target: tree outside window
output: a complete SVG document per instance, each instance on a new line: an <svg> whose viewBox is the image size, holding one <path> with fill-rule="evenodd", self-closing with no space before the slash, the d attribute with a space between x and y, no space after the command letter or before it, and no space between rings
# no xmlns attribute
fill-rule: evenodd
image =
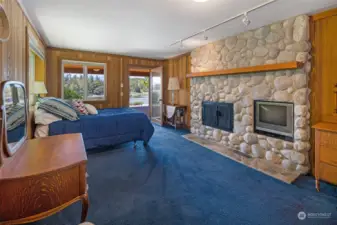
<svg viewBox="0 0 337 225"><path fill-rule="evenodd" d="M149 77L134 76L130 76L129 78L130 92L130 100L129 104L131 107L142 106L149 106Z"/></svg>

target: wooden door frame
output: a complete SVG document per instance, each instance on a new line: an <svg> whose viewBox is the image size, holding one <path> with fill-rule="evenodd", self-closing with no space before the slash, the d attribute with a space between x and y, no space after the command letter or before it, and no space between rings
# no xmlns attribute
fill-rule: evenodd
<svg viewBox="0 0 337 225"><path fill-rule="evenodd" d="M149 79L149 83L148 98L149 96L148 101L148 106L149 110L148 112L148 116L150 116L150 89L150 72L147 74L130 74L128 69L128 81L130 81L130 77L130 76L137 77L148 77ZM129 91L128 96L130 96L130 82L128 84L128 89ZM130 97L128 99L128 107L130 107ZM129 69L132 68L131 66ZM132 107L135 108L137 107Z"/></svg>
<svg viewBox="0 0 337 225"><path fill-rule="evenodd" d="M129 89L129 69L132 68L155 69L153 68L161 67L157 65L151 66L144 65L132 64L127 64L124 66L124 70L123 70L125 75L123 76L121 73L121 84L123 84L123 87L120 87L122 91L121 92L123 95L120 96L120 105L121 107L125 107L125 106L129 107L129 102L130 100L128 96L127 98L127 104L128 105L124 104L123 100L124 96L124 91L122 90L126 90L129 95L130 90ZM127 81L127 82L124 81L128 80Z"/></svg>

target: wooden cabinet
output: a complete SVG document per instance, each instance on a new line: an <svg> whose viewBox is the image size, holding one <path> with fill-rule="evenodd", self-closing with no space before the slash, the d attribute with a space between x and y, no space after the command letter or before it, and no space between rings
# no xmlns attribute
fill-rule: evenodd
<svg viewBox="0 0 337 225"><path fill-rule="evenodd" d="M337 185L337 124L327 123L319 123L313 126L315 130L315 168L316 188L319 192L319 181L322 180Z"/></svg>
<svg viewBox="0 0 337 225"><path fill-rule="evenodd" d="M326 181L333 184L337 184L337 166L332 165L325 163L320 163L319 172L319 179ZM318 191L319 189L319 182L318 184Z"/></svg>
<svg viewBox="0 0 337 225"><path fill-rule="evenodd" d="M312 75L310 79L310 88L312 89L311 100L311 106L312 123L314 124L320 121L326 122L337 123L337 73L337 65L336 61L337 53L337 45L335 44L337 37L337 8L335 8L312 16L311 21L312 21L311 26L312 51L313 61Z"/></svg>
<svg viewBox="0 0 337 225"><path fill-rule="evenodd" d="M309 88L311 89L310 100L310 116L311 124L315 124L320 122L337 123L337 115L336 111L337 107L337 90L336 86L337 82L337 65L336 61L337 55L337 46L335 42L337 38L337 8L311 15L310 32L310 37L312 44L311 54L313 59L311 59L312 65L311 74L309 82ZM313 151L310 154L310 161L313 166L313 171L316 171L314 160L314 149L315 143L313 137L311 143ZM312 136L314 136L314 129L312 132Z"/></svg>

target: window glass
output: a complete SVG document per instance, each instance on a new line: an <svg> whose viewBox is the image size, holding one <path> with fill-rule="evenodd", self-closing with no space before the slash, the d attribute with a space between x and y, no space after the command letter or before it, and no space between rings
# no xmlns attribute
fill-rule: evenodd
<svg viewBox="0 0 337 225"><path fill-rule="evenodd" d="M65 64L64 67L64 82L63 93L64 99L84 99L84 81L85 77L84 73L84 69L82 65L70 64Z"/></svg>
<svg viewBox="0 0 337 225"><path fill-rule="evenodd" d="M63 61L63 99L71 99L94 100L105 100L105 84L106 80L105 73L105 64L92 63L76 62Z"/></svg>
<svg viewBox="0 0 337 225"><path fill-rule="evenodd" d="M104 67L102 66L88 66L88 76L87 89L88 91L87 98L91 100L97 100L102 99L104 98L105 80L104 71Z"/></svg>

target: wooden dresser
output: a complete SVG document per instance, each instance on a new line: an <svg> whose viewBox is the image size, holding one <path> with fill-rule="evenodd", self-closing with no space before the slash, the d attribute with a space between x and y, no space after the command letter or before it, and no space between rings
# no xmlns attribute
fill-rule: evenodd
<svg viewBox="0 0 337 225"><path fill-rule="evenodd" d="M83 141L81 134L67 134L44 138L28 140L20 147L15 155L4 159L3 164L0 168L0 224L18 224L32 222L49 216L61 210L77 201L82 201L82 210L81 221L85 221L88 208L88 199L86 177L86 169L87 157Z"/></svg>
<svg viewBox="0 0 337 225"><path fill-rule="evenodd" d="M337 124L329 123L319 123L313 126L315 130L315 168L316 188L319 192L319 181L321 180L337 185Z"/></svg>

